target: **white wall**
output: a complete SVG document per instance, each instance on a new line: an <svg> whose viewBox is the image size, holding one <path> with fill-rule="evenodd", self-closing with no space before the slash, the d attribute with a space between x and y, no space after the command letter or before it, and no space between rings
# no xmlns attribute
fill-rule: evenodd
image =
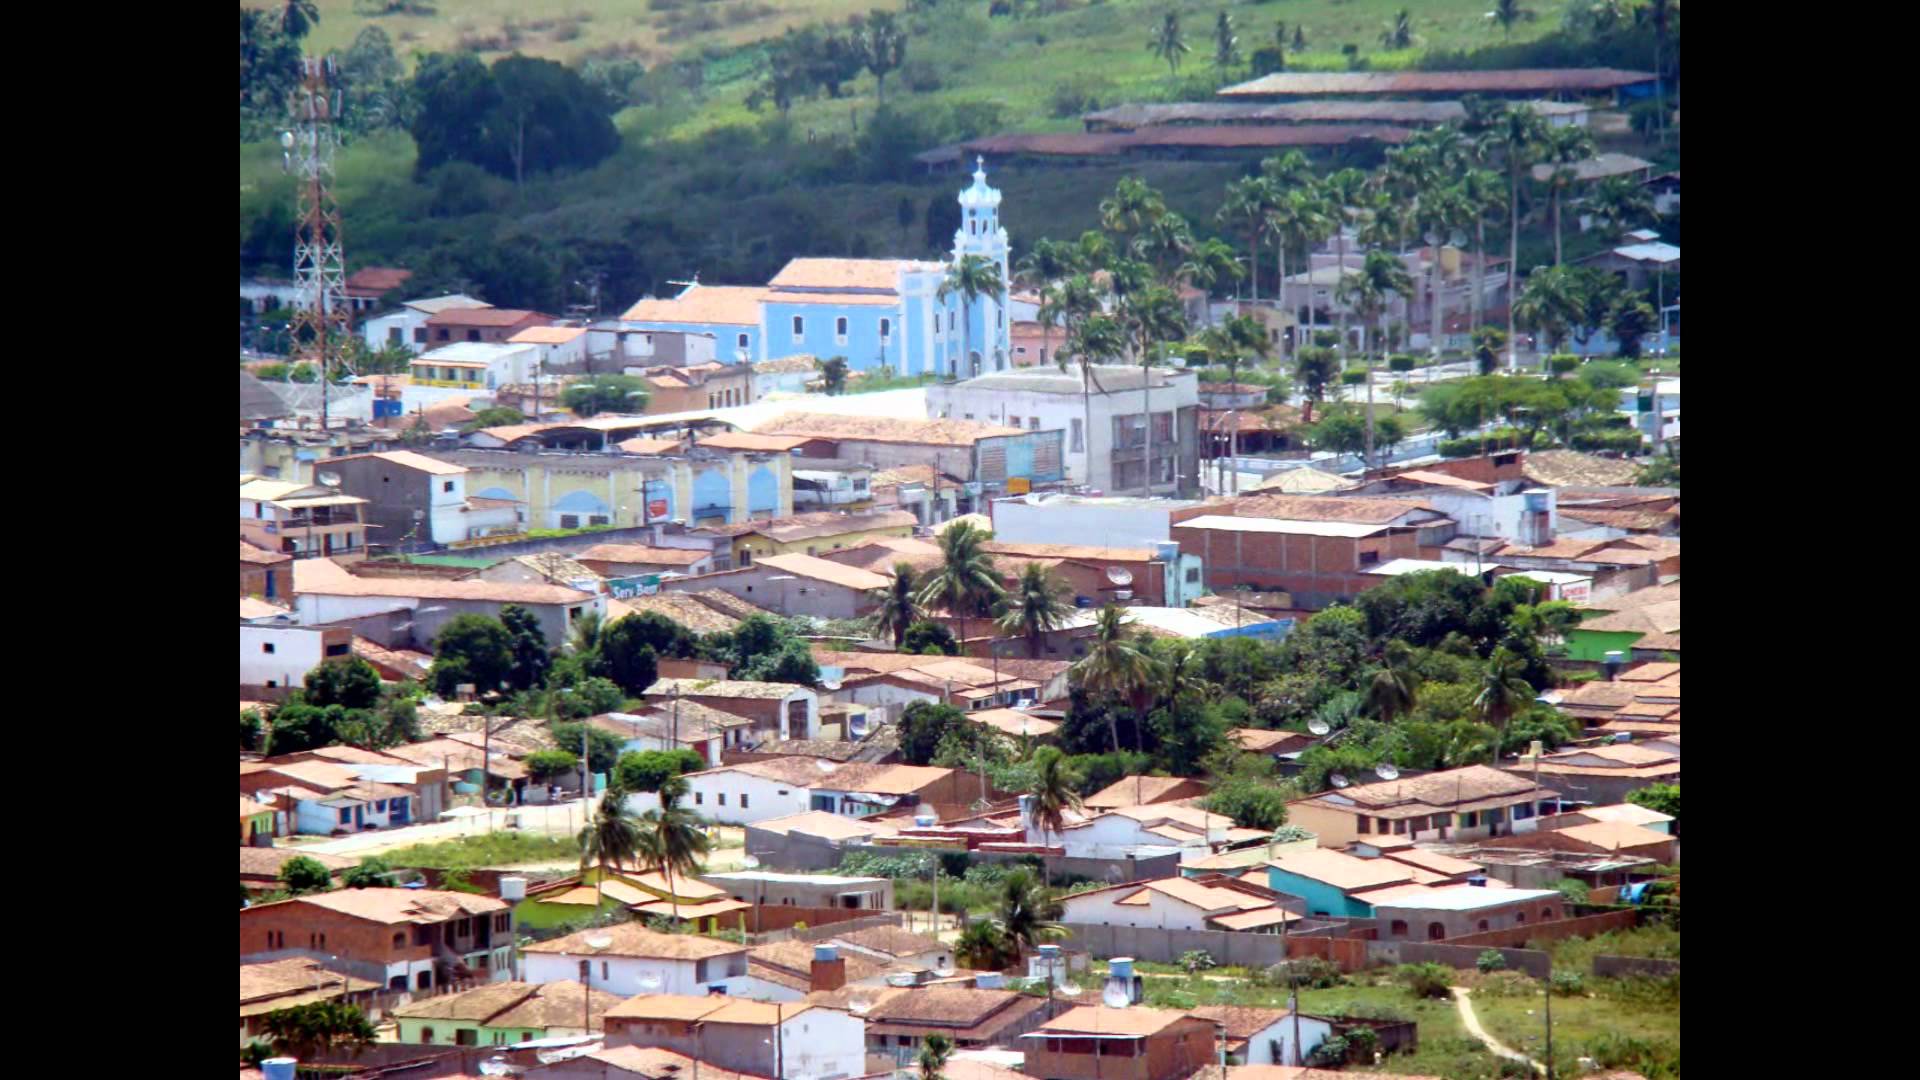
<svg viewBox="0 0 1920 1080"><path fill-rule="evenodd" d="M696 961L687 960L649 959L630 957L592 957L585 951L577 954L523 953L521 959L522 981L536 984L579 981L579 960L591 959L589 986L626 997L649 993L705 997L709 985L725 985L730 995L746 978L745 974L725 975L730 966L744 972L746 957L744 953L735 958L720 957L708 960L709 979L705 982L697 981ZM641 984L642 977L651 975L660 981L658 987L648 988Z"/></svg>
<svg viewBox="0 0 1920 1080"><path fill-rule="evenodd" d="M709 820L722 824L741 825L803 812L810 807L810 789L757 776L734 769L689 774L685 775L689 790L680 805ZM643 793L629 796L629 807L635 814L658 808L658 794ZM740 802L743 795L747 798L747 807L741 808Z"/></svg>
<svg viewBox="0 0 1920 1080"><path fill-rule="evenodd" d="M832 1080L866 1075L865 1058L865 1021L838 1009L817 1008L805 1011L783 1022L781 1028L782 1080Z"/></svg>
<svg viewBox="0 0 1920 1080"><path fill-rule="evenodd" d="M1051 543L1074 542L1112 547L1143 547L1171 540L1169 514L1167 509L1129 505L1119 506L1076 500L1029 502L1019 499L996 499L993 505L994 539L1014 543Z"/></svg>
<svg viewBox="0 0 1920 1080"><path fill-rule="evenodd" d="M1060 430L1066 433L1062 443L1064 463L1069 483L1103 485L1107 479L1104 474L1089 480L1087 453L1073 451L1072 423L1086 419L1082 398L1077 395L968 389L964 382L952 385L936 384L927 388L926 401L930 418L946 415L953 419L967 419L1033 431L1032 419L1039 418L1038 430ZM1102 399L1097 394L1093 400L1093 423L1098 427L1111 412L1103 408ZM990 354L983 362L983 369L991 369Z"/></svg>
<svg viewBox="0 0 1920 1080"><path fill-rule="evenodd" d="M1295 1018L1289 1017L1250 1037L1247 1048L1245 1065L1292 1065L1295 1059L1293 1047ZM1302 1015L1298 1019L1299 1038L1302 1048L1301 1061L1331 1035L1331 1024Z"/></svg>
<svg viewBox="0 0 1920 1080"><path fill-rule="evenodd" d="M1128 889L1114 889L1087 896L1065 898L1065 915L1062 921L1071 923L1192 930L1215 929L1207 925L1204 911L1155 891L1146 890L1147 905L1122 905L1117 902L1132 895Z"/></svg>
<svg viewBox="0 0 1920 1080"><path fill-rule="evenodd" d="M367 320L362 324L364 340L370 349L377 351L389 345L389 330L398 327L401 332L401 344L416 354L425 350L426 343L414 341L414 330L425 326L429 316L423 312L405 308Z"/></svg>
<svg viewBox="0 0 1920 1080"><path fill-rule="evenodd" d="M1057 834L1046 834L1045 841L1041 830L1030 827L1027 831L1027 842L1032 844L1051 843L1063 846L1067 857L1084 858L1124 858L1128 853L1144 847L1154 848L1156 854L1186 846L1170 838L1147 832L1133 819L1118 814L1103 814L1084 826L1067 829ZM1195 832L1190 845L1197 847L1205 847Z"/></svg>
<svg viewBox="0 0 1920 1080"><path fill-rule="evenodd" d="M240 683L247 686L265 686L270 680L282 688L303 686L304 675L323 661L323 632L318 628L241 624L240 629ZM274 652L265 652L270 644Z"/></svg>

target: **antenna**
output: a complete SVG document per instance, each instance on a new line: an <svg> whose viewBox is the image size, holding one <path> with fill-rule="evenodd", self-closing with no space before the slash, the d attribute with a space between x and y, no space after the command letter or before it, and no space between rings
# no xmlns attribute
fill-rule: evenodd
<svg viewBox="0 0 1920 1080"><path fill-rule="evenodd" d="M1343 789L1350 786L1351 782L1344 774L1338 773L1334 773L1328 778L1335 789Z"/></svg>
<svg viewBox="0 0 1920 1080"><path fill-rule="evenodd" d="M1318 718L1314 718L1308 722L1308 730L1313 734L1317 736L1326 736L1331 730L1331 726L1324 720Z"/></svg>
<svg viewBox="0 0 1920 1080"><path fill-rule="evenodd" d="M1374 772L1381 780L1390 781L1397 779L1400 774L1398 768L1389 763L1383 762L1375 767Z"/></svg>
<svg viewBox="0 0 1920 1080"><path fill-rule="evenodd" d="M340 212L331 190L337 137L332 125L339 109L329 107L329 82L334 70L331 60L308 58L303 61L303 79L290 98L294 129L283 133L281 140L288 170L297 174L294 259L295 301L291 329L295 359L313 363L319 374L321 432L328 430L330 375L336 367L354 375L347 363L346 346L352 335L352 308L346 295Z"/></svg>

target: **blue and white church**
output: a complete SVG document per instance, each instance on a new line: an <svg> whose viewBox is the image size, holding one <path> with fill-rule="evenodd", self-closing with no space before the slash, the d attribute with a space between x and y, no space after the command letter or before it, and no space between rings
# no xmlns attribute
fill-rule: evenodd
<svg viewBox="0 0 1920 1080"><path fill-rule="evenodd" d="M694 282L672 299L640 301L621 317L628 330L713 334L716 339L716 358L757 362L793 356L846 357L850 370L863 371L886 367L907 375L927 373L962 379L1010 367L1009 237L999 218L1002 193L987 184L983 160L977 159L971 185L957 195L963 215L949 260L795 258L764 286L710 286ZM958 292L938 295L950 271L965 256L981 256L998 266L1002 283L1000 293L967 300Z"/></svg>

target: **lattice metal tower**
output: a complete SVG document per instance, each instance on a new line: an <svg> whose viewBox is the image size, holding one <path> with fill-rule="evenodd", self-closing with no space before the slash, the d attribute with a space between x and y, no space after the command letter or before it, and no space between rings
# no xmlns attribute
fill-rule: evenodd
<svg viewBox="0 0 1920 1080"><path fill-rule="evenodd" d="M297 299L292 324L294 359L310 361L319 373L321 428L324 433L328 422L329 372L346 366L352 331L352 308L346 294L339 210L331 189L337 136L333 125L340 113L341 93L328 87L337 70L330 58L303 58L303 80L292 96L293 128L282 135L285 168L298 177L294 266Z"/></svg>

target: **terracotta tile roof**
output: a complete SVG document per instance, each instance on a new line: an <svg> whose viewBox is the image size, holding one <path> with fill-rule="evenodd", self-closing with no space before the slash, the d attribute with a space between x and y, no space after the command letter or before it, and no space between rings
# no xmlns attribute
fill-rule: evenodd
<svg viewBox="0 0 1920 1080"><path fill-rule="evenodd" d="M1613 822L1642 827L1654 824L1674 821L1675 817L1635 804L1624 803L1601 806L1585 807L1571 813L1602 822Z"/></svg>
<svg viewBox="0 0 1920 1080"><path fill-rule="evenodd" d="M450 580L431 578L359 578L349 573L329 558L297 560L294 567L296 593L334 596L469 600L488 602L545 604L576 604L591 600L593 595L559 585L531 583L497 583L474 579Z"/></svg>
<svg viewBox="0 0 1920 1080"><path fill-rule="evenodd" d="M829 561L879 574L890 574L897 563L906 562L918 573L940 563L943 557L938 546L930 541L907 537L887 537L869 540L853 546L822 553L819 557Z"/></svg>
<svg viewBox="0 0 1920 1080"><path fill-rule="evenodd" d="M430 316L428 322L430 326L452 326L482 328L507 327L532 318L544 319L551 322L551 316L523 309L474 308L446 309Z"/></svg>
<svg viewBox="0 0 1920 1080"><path fill-rule="evenodd" d="M310 958L300 957L268 962L239 964L239 998L240 1014L243 1018L315 1001L335 999L346 993L360 993L381 988L380 984L327 969L319 962Z"/></svg>
<svg viewBox="0 0 1920 1080"><path fill-rule="evenodd" d="M1674 634L1680 632L1680 602L1676 600L1650 604L1614 612L1582 621L1578 629L1608 632L1625 632L1638 631L1643 633Z"/></svg>
<svg viewBox="0 0 1920 1080"><path fill-rule="evenodd" d="M1393 780L1359 785L1310 797L1316 806L1372 814L1406 804L1414 816L1448 808L1464 811L1480 808L1472 804L1504 805L1534 797L1549 798L1559 794L1542 788L1537 793L1529 781L1483 764Z"/></svg>
<svg viewBox="0 0 1920 1080"><path fill-rule="evenodd" d="M1342 522L1361 524L1389 524L1408 514L1429 509L1418 501L1391 499L1297 496L1261 494L1241 497L1226 504L1236 516L1272 518L1277 520Z"/></svg>
<svg viewBox="0 0 1920 1080"><path fill-rule="evenodd" d="M366 888L307 895L277 903L313 905L356 918L387 925L412 924L435 924L460 917L506 911L510 906L495 898L456 892L394 888Z"/></svg>
<svg viewBox="0 0 1920 1080"><path fill-rule="evenodd" d="M1349 892L1380 888L1385 886L1413 882L1412 867L1386 859L1365 859L1328 849L1314 849L1283 853L1269 863L1284 871Z"/></svg>
<svg viewBox="0 0 1920 1080"><path fill-rule="evenodd" d="M1204 794L1206 789L1203 783L1179 777L1132 776L1122 778L1083 800L1087 808L1128 808L1195 794Z"/></svg>
<svg viewBox="0 0 1920 1080"><path fill-rule="evenodd" d="M746 432L725 432L699 438L695 445L718 449L774 453L786 453L808 442L805 437L764 435Z"/></svg>
<svg viewBox="0 0 1920 1080"><path fill-rule="evenodd" d="M643 697L668 697L677 689L681 695L766 700L782 700L797 691L805 691L809 689L797 684L740 680L708 679L661 678L643 691Z"/></svg>
<svg viewBox="0 0 1920 1080"><path fill-rule="evenodd" d="M783 543L869 530L915 527L919 521L912 512L879 510L853 514L811 514L795 518L760 523L751 532Z"/></svg>
<svg viewBox="0 0 1920 1080"><path fill-rule="evenodd" d="M755 428L758 433L803 436L811 438L897 443L912 445L971 447L983 438L1023 434L1025 430L964 420L891 418L793 412L759 423Z"/></svg>
<svg viewBox="0 0 1920 1080"><path fill-rule="evenodd" d="M293 562L293 557L288 554L267 551L241 539L239 561L253 564L270 566Z"/></svg>
<svg viewBox="0 0 1920 1080"><path fill-rule="evenodd" d="M616 443L616 448L625 453L641 455L661 455L674 454L681 449L680 439L665 437L636 437Z"/></svg>
<svg viewBox="0 0 1920 1080"><path fill-rule="evenodd" d="M1187 1013L1174 1010L1133 1006L1118 1009L1105 1006L1077 1006L1042 1025L1035 1032L1146 1036L1155 1034L1189 1017Z"/></svg>
<svg viewBox="0 0 1920 1080"><path fill-rule="evenodd" d="M684 566L711 559L711 552L692 549L656 547L649 545L608 543L595 545L575 554L573 559L583 562L589 561Z"/></svg>
<svg viewBox="0 0 1920 1080"><path fill-rule="evenodd" d="M1022 995L1008 990L961 987L925 987L890 996L869 1013L869 1021L900 1025L921 1025L971 1027L984 1023L996 1013L1021 999Z"/></svg>
<svg viewBox="0 0 1920 1080"><path fill-rule="evenodd" d="M1446 876L1457 876L1482 872L1485 868L1479 864L1456 858L1426 849L1409 846L1383 852L1383 857L1398 862Z"/></svg>
<svg viewBox="0 0 1920 1080"><path fill-rule="evenodd" d="M901 274L907 270L928 268L929 264L920 261L893 259L854 259L801 257L792 259L769 281L769 286L776 288L796 288L875 289L897 291Z"/></svg>
<svg viewBox="0 0 1920 1080"><path fill-rule="evenodd" d="M864 592L887 587L889 579L879 574L801 553L762 556L755 560L757 566L771 567L782 572Z"/></svg>
<svg viewBox="0 0 1920 1080"><path fill-rule="evenodd" d="M696 1063L689 1057L661 1048L625 1045L616 1047L593 1050L579 1058L621 1071L618 1075L633 1075L652 1080L689 1080L696 1071L706 1080L760 1080L704 1062Z"/></svg>
<svg viewBox="0 0 1920 1080"><path fill-rule="evenodd" d="M1606 850L1619 850L1667 844L1674 840L1671 835L1628 823L1615 821L1603 821L1571 826L1553 831Z"/></svg>
<svg viewBox="0 0 1920 1080"><path fill-rule="evenodd" d="M1010 542L994 540L981 544L983 550L996 554L1097 561L1102 562L1136 561L1141 562L1153 560L1157 555L1152 548L1109 547L1063 544Z"/></svg>
<svg viewBox="0 0 1920 1080"><path fill-rule="evenodd" d="M1217 1005L1200 1007L1188 1010L1190 1015L1213 1021L1222 1025L1228 1038L1236 1041L1249 1039L1292 1015L1288 1010L1243 1006Z"/></svg>
<svg viewBox="0 0 1920 1080"><path fill-rule="evenodd" d="M1523 472L1530 480L1553 487L1565 487L1583 485L1614 486L1631 485L1638 467L1626 460L1607 458L1572 450L1528 451L1523 462Z"/></svg>
<svg viewBox="0 0 1920 1080"><path fill-rule="evenodd" d="M620 604L632 613L655 612L697 633L704 634L732 631L739 623L740 619L718 611L691 593L663 592L649 595L637 596L618 601L609 601L609 623L617 617L613 604Z"/></svg>
<svg viewBox="0 0 1920 1080"><path fill-rule="evenodd" d="M354 455L333 460L350 460L371 458L434 475L461 475L469 472L468 467L439 460L413 451L397 450Z"/></svg>
<svg viewBox="0 0 1920 1080"><path fill-rule="evenodd" d="M969 721L985 724L1003 733L1018 738L1024 733L1029 738L1043 738L1054 734L1060 727L1059 723L1028 714L1017 709L997 708L966 712L965 716Z"/></svg>
<svg viewBox="0 0 1920 1080"><path fill-rule="evenodd" d="M639 923L629 922L602 928L586 930L524 947L523 951L588 956L598 955L654 959L697 960L746 952L746 947L715 939L694 935L657 933ZM600 935L612 938L612 942L603 949L594 949L586 939Z"/></svg>
<svg viewBox="0 0 1920 1080"><path fill-rule="evenodd" d="M413 277L413 272L405 269L388 267L365 267L347 276L344 281L345 288L351 291L376 295L383 294L401 286Z"/></svg>
<svg viewBox="0 0 1920 1080"><path fill-rule="evenodd" d="M740 772L790 784L799 788L810 788L822 782L833 770L819 767L823 759L800 757L782 757L722 766L687 775L696 776L722 772Z"/></svg>
<svg viewBox="0 0 1920 1080"><path fill-rule="evenodd" d="M1229 735L1241 749L1248 752L1265 753L1283 752L1303 748L1313 741L1312 737L1299 732L1246 728L1237 728L1229 731Z"/></svg>
<svg viewBox="0 0 1920 1080"><path fill-rule="evenodd" d="M251 597L241 597L239 601L239 618L248 620L292 615L291 610Z"/></svg>
<svg viewBox="0 0 1920 1080"><path fill-rule="evenodd" d="M589 990L572 981L561 981L539 984L511 981L488 984L471 990L420 1000L391 1009L391 1015L402 1018L462 1020L498 1028L545 1029L551 1027L578 1028L584 1016L592 1025L591 1030L602 1030L601 1018L622 1000L618 995L597 989Z"/></svg>
<svg viewBox="0 0 1920 1080"><path fill-rule="evenodd" d="M839 791L862 792L885 795L905 795L918 792L953 775L954 770L940 767L869 763L849 763L839 767L809 786Z"/></svg>
<svg viewBox="0 0 1920 1080"><path fill-rule="evenodd" d="M507 339L508 344L566 344L587 333L586 327L535 326L518 331Z"/></svg>
<svg viewBox="0 0 1920 1080"><path fill-rule="evenodd" d="M1354 482L1310 466L1281 470L1247 490L1254 492L1276 492L1286 494L1310 495L1340 490L1354 486Z"/></svg>
<svg viewBox="0 0 1920 1080"><path fill-rule="evenodd" d="M711 324L758 326L761 318L761 303L771 290L764 287L695 285L688 288L678 298L641 300L623 314L622 319L629 322Z"/></svg>
<svg viewBox="0 0 1920 1080"><path fill-rule="evenodd" d="M896 957L921 955L925 953L947 951L949 947L927 935L916 934L896 926L878 926L835 937L836 941Z"/></svg>
<svg viewBox="0 0 1920 1080"><path fill-rule="evenodd" d="M357 859L296 848L274 848L242 846L240 850L240 876L276 878L285 863L294 858L303 856L315 860L332 872L337 873L358 865Z"/></svg>

